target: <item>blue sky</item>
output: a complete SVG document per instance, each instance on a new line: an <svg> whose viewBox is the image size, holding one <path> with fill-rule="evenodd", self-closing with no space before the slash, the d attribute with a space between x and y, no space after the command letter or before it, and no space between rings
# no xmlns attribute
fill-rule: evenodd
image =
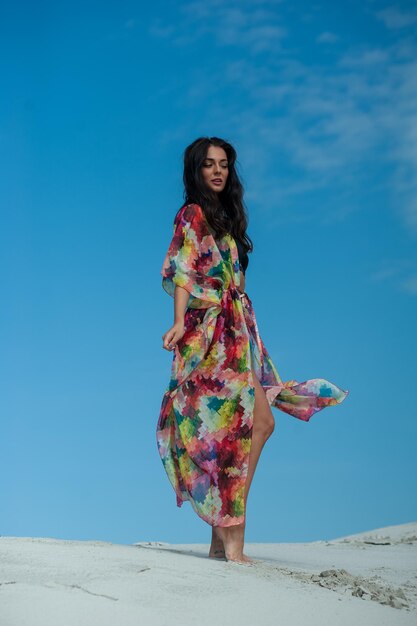
<svg viewBox="0 0 417 626"><path fill-rule="evenodd" d="M182 156L184 148L199 135L220 136L232 142L237 151L254 248L247 273L247 291L253 301L262 338L283 380L324 377L350 392L344 404L324 410L305 423L275 409L276 430L264 449L249 494L246 539L250 541L306 541L330 538L417 519L416 464L417 242L417 13L413 2L250 2L245 0L177 2L156 1L151 3L16 3L1 7L0 59L3 88L0 104L1 214L0 245L2 304L0 311L1 366L1 534L132 543L136 541L207 542L211 531L186 502L180 510L157 452L155 430L163 393L168 383L172 355L162 349L162 335L172 323L173 302L161 287L160 270L171 236L173 218L182 201Z"/></svg>

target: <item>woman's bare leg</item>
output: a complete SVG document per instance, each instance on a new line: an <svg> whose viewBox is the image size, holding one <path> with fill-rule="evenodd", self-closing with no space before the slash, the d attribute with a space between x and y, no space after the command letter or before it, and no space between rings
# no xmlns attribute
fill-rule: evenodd
<svg viewBox="0 0 417 626"><path fill-rule="evenodd" d="M223 541L221 539L218 534L216 526L212 526L212 531L211 544L209 552L209 557L213 558L222 559L226 558Z"/></svg>
<svg viewBox="0 0 417 626"><path fill-rule="evenodd" d="M248 473L245 486L245 494L244 499L246 511L246 504L253 477L263 448L266 442L273 432L275 425L275 421L268 401L265 393L253 369L252 369L255 391L255 403L252 438L248 468Z"/></svg>
<svg viewBox="0 0 417 626"><path fill-rule="evenodd" d="M253 369L252 369L255 391L255 400L253 424L252 439L248 467L248 473L245 485L245 492L244 496L245 510L249 491L259 458L264 445L274 430L275 423L272 412L264 391ZM213 527L212 532L212 545L210 549L210 556L217 558L227 557L227 559L242 562L252 562L243 552L245 527L245 523L229 527ZM221 552L221 544L222 542L224 552Z"/></svg>

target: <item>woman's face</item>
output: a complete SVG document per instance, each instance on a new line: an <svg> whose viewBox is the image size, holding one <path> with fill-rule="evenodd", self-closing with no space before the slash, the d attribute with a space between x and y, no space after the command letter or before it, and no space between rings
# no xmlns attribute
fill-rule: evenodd
<svg viewBox="0 0 417 626"><path fill-rule="evenodd" d="M207 154L201 169L204 182L210 189L216 192L220 192L224 190L228 174L228 159L225 150L221 147L210 145L208 149Z"/></svg>

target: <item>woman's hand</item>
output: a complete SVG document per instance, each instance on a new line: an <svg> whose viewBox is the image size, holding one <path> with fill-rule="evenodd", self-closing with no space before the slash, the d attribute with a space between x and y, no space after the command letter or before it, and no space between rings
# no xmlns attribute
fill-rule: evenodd
<svg viewBox="0 0 417 626"><path fill-rule="evenodd" d="M163 342L163 348L169 351L173 350L176 344L183 336L185 331L184 324L184 319L174 322L173 326L162 336Z"/></svg>

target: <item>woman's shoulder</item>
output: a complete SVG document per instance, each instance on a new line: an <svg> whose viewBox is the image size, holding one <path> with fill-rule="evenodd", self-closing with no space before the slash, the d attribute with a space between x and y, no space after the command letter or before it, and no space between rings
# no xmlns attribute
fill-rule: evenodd
<svg viewBox="0 0 417 626"><path fill-rule="evenodd" d="M174 220L175 225L181 221L191 223L196 219L200 219L204 217L204 214L202 208L199 204L195 203L186 203L178 210Z"/></svg>

